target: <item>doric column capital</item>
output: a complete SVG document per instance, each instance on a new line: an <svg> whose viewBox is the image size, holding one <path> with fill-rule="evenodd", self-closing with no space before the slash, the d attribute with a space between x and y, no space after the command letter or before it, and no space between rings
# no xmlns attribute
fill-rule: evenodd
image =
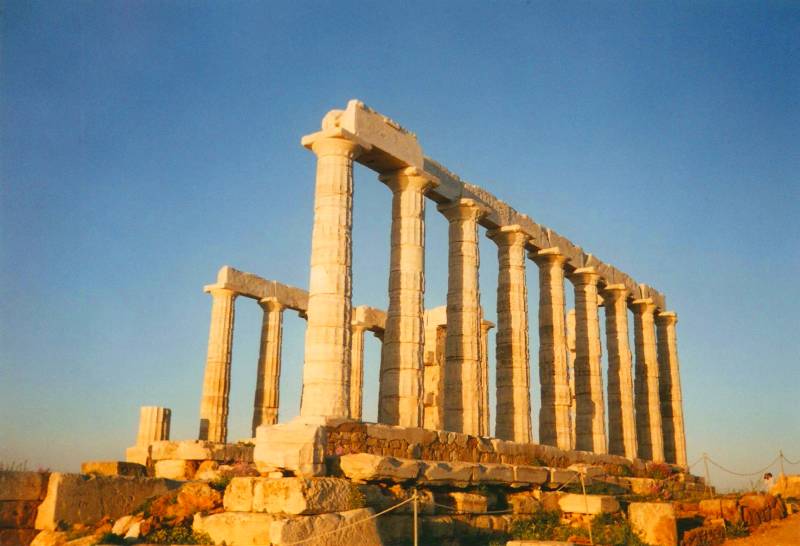
<svg viewBox="0 0 800 546"><path fill-rule="evenodd" d="M672 311L665 311L659 313L655 316L656 324L663 326L673 326L678 322L678 318L676 313Z"/></svg>
<svg viewBox="0 0 800 546"><path fill-rule="evenodd" d="M368 329L368 325L365 323L358 321L352 321L351 324L351 329L353 333L363 333Z"/></svg>
<svg viewBox="0 0 800 546"><path fill-rule="evenodd" d="M576 286L597 285L600 279L599 275L596 271L594 267L584 267L576 269L566 276Z"/></svg>
<svg viewBox="0 0 800 546"><path fill-rule="evenodd" d="M236 291L223 285L206 285L203 289L204 292L212 295L212 297L223 296L228 296L234 298L239 295Z"/></svg>
<svg viewBox="0 0 800 546"><path fill-rule="evenodd" d="M358 137L342 129L336 128L334 129L328 129L303 137L301 141L303 146L313 151L318 157L331 156L337 156L346 157L350 159L355 159L362 153L370 149L371 145Z"/></svg>
<svg viewBox="0 0 800 546"><path fill-rule="evenodd" d="M628 295L628 291L625 285L621 283L617 284L607 284L602 290L602 294L603 298L609 302L616 302L621 300L625 301Z"/></svg>
<svg viewBox="0 0 800 546"><path fill-rule="evenodd" d="M394 193L401 191L413 191L423 193L427 190L439 185L439 180L433 175L415 167L411 166L397 170L379 174L379 180L385 184Z"/></svg>
<svg viewBox="0 0 800 546"><path fill-rule="evenodd" d="M567 257L563 255L558 247L554 247L550 248L537 250L532 250L528 252L528 257L538 265L541 267L543 266L555 264L563 265L567 261Z"/></svg>
<svg viewBox="0 0 800 546"><path fill-rule="evenodd" d="M640 299L635 299L630 303L630 307L634 314L643 315L649 314L653 314L656 308L655 304L651 298L642 298Z"/></svg>
<svg viewBox="0 0 800 546"><path fill-rule="evenodd" d="M487 214L485 208L474 200L467 198L461 198L461 199L438 205L437 209L451 222L472 220L475 221Z"/></svg>
<svg viewBox="0 0 800 546"><path fill-rule="evenodd" d="M262 308L265 312L270 311L282 311L286 307L275 297L265 297L260 299L259 299L258 303Z"/></svg>
<svg viewBox="0 0 800 546"><path fill-rule="evenodd" d="M488 238L494 241L499 247L511 246L524 246L530 237L522 230L521 226L515 224L500 227L496 229L490 230L486 234Z"/></svg>

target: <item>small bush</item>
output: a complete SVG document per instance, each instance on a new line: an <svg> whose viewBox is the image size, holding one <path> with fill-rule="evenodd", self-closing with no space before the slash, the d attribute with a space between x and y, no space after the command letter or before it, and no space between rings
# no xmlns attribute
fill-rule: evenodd
<svg viewBox="0 0 800 546"><path fill-rule="evenodd" d="M356 484L350 483L349 492L349 503L350 509L354 509L363 508L366 506L366 498L364 494L361 490Z"/></svg>
<svg viewBox="0 0 800 546"><path fill-rule="evenodd" d="M155 530L150 533L144 538L143 542L153 544L213 544L214 542L208 534L196 532L188 527L179 526L177 527L163 527Z"/></svg>
<svg viewBox="0 0 800 546"><path fill-rule="evenodd" d="M737 538L749 536L749 529L744 521L740 521L731 525L726 525L725 529L726 537L729 538Z"/></svg>

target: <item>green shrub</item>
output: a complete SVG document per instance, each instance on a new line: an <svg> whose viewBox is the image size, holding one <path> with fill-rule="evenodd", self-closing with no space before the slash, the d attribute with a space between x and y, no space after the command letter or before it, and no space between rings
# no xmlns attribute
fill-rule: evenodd
<svg viewBox="0 0 800 546"><path fill-rule="evenodd" d="M153 544L215 544L208 534L196 532L188 527L179 526L177 527L163 527L153 531L143 538L143 542Z"/></svg>
<svg viewBox="0 0 800 546"><path fill-rule="evenodd" d="M749 536L749 529L744 521L740 521L731 525L726 525L725 530L727 538L736 538Z"/></svg>
<svg viewBox="0 0 800 546"><path fill-rule="evenodd" d="M110 532L104 534L101 538L99 544L108 544L123 545L127 543L124 537Z"/></svg>

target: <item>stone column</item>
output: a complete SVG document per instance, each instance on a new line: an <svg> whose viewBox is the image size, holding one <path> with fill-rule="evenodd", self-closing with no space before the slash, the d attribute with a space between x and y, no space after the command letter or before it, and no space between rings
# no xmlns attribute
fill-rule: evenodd
<svg viewBox="0 0 800 546"><path fill-rule="evenodd" d="M609 453L624 456L629 459L637 458L637 442L632 373L632 359L629 344L627 300L627 290L623 284L606 285L603 293L604 299L607 344L608 350L608 387Z"/></svg>
<svg viewBox="0 0 800 546"><path fill-rule="evenodd" d="M252 433L255 438L257 426L276 424L278 421L281 362L282 322L284 306L274 297L267 297L258 301L263 310L263 315L260 348L258 361L257 376L252 427Z"/></svg>
<svg viewBox="0 0 800 546"><path fill-rule="evenodd" d="M364 343L364 336L366 329L366 325L356 322L352 324L352 340L351 355L350 378L350 415L352 419L361 421L362 417L363 383L363 371L364 363L363 359Z"/></svg>
<svg viewBox="0 0 800 546"><path fill-rule="evenodd" d="M317 164L309 287L301 411L301 418L322 421L349 418L349 400L352 297L352 219L353 161L363 148L353 140L328 136L327 131L304 139L304 144L311 147L318 159Z"/></svg>
<svg viewBox="0 0 800 546"><path fill-rule="evenodd" d="M204 288L212 297L212 305L206 366L205 368L200 413L200 424L199 439L222 443L226 443L227 437L228 402L230 387L231 356L234 320L234 300L237 294L231 289L213 285Z"/></svg>
<svg viewBox="0 0 800 546"><path fill-rule="evenodd" d="M424 254L425 232L424 226L425 202L424 193L434 182L413 166L397 171L381 175L380 180L388 186L393 194L392 203L391 252L389 282L389 302L382 350L379 389L378 422L409 427L420 427L423 420L423 338Z"/></svg>
<svg viewBox="0 0 800 546"><path fill-rule="evenodd" d="M481 341L480 348L481 352L480 365L480 371L481 383L480 387L481 415L481 419L480 436L490 436L489 384L488 342L489 331L495 326L492 322L485 320L481 320Z"/></svg>
<svg viewBox="0 0 800 546"><path fill-rule="evenodd" d="M566 329L567 367L569 380L570 396L571 449L574 449L576 442L576 430L575 426L576 420L575 370L576 338L575 328L576 326L576 316L575 309L569 309L566 313Z"/></svg>
<svg viewBox="0 0 800 546"><path fill-rule="evenodd" d="M564 265L566 258L556 247L529 253L529 257L539 266L540 301L539 306L539 366L542 407L539 414L539 443L567 450L571 448L570 409L571 405L566 353L564 295Z"/></svg>
<svg viewBox="0 0 800 546"><path fill-rule="evenodd" d="M501 439L524 443L532 441L527 293L525 266L525 247L527 237L518 225L492 230L488 235L498 246L498 259L499 263L497 297L496 370L496 425L495 436Z"/></svg>
<svg viewBox="0 0 800 546"><path fill-rule="evenodd" d="M461 199L438 207L449 221L449 242L445 379L444 428L449 431L479 435L481 422L480 407L480 301L478 271L479 264L478 229L478 220L484 213L483 209L471 199Z"/></svg>
<svg viewBox="0 0 800 546"><path fill-rule="evenodd" d="M171 409L167 408L152 406L142 406L140 409L140 417L136 445L138 446L145 447L154 442L159 441L169 440L170 434Z"/></svg>
<svg viewBox="0 0 800 546"><path fill-rule="evenodd" d="M575 381L576 415L575 429L576 433L575 450L607 453L605 429L605 409L602 380L600 332L598 314L598 288L599 276L592 267L583 267L575 270L569 277L574 286L575 292L575 345L576 349L574 367Z"/></svg>
<svg viewBox="0 0 800 546"><path fill-rule="evenodd" d="M673 312L660 312L655 318L658 334L657 343L660 379L660 397L664 438L664 453L666 461L685 467L687 463L680 374L675 327L677 323L677 315Z"/></svg>
<svg viewBox="0 0 800 546"><path fill-rule="evenodd" d="M659 375L656 348L654 317L655 305L650 298L634 300L631 305L634 315L634 330L636 365L635 388L636 423L638 444L638 455L641 459L664 463L662 422L659 395Z"/></svg>

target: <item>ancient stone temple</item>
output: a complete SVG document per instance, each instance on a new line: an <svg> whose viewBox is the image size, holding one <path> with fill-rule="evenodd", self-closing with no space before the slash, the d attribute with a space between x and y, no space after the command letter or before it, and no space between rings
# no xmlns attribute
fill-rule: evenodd
<svg viewBox="0 0 800 546"><path fill-rule="evenodd" d="M224 266L215 283L205 288L212 298L208 351L201 402L199 439L226 443L234 304L238 296L254 299L263 309L263 325L254 400L253 435L261 425L266 439L278 421L282 313L289 308L307 320L301 410L296 426L331 426L362 418L363 335L370 330L382 341L377 422L387 425L449 431L477 437L490 437L492 416L496 438L522 444L535 443L559 448L687 465L674 312L667 310L663 293L639 282L476 185L469 184L424 154L416 137L391 120L354 100L344 109L325 114L320 131L304 136L301 143L316 156L317 164L308 292ZM388 309L352 306L352 206L354 161L371 169L392 194L388 291ZM445 307L424 310L426 201L436 204L427 211L444 215L449 225L448 287ZM496 408L489 408L487 337L495 325L484 320L478 280L480 233L497 244ZM532 262L539 269L538 356L531 367L526 272ZM573 323L567 336L566 284L574 291L575 309L568 313ZM531 407L531 381L537 377L542 407ZM609 361L604 385L602 359L603 340ZM606 339L600 340L601 309L604 316ZM633 357L628 337L632 322L634 344Z"/></svg>

